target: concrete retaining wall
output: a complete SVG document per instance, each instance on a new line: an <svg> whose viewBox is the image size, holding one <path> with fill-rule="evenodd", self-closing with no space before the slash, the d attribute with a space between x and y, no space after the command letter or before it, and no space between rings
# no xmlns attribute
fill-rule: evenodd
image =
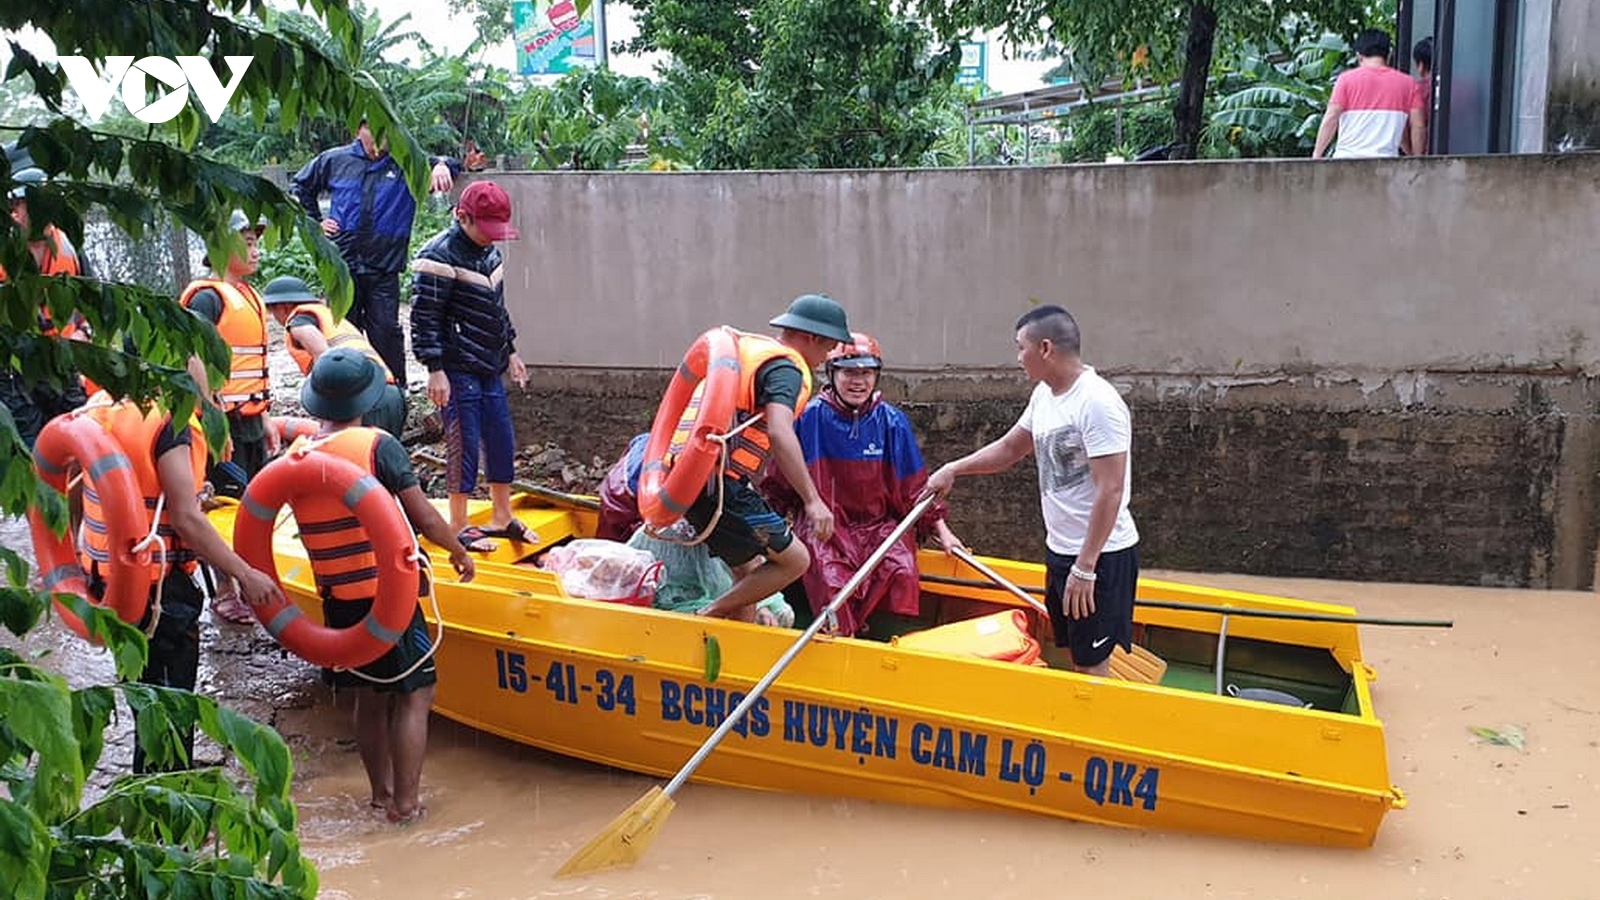
<svg viewBox="0 0 1600 900"><path fill-rule="evenodd" d="M648 422L669 368L696 333L719 322L757 330L797 292L823 290L845 302L854 326L880 337L892 371L885 390L908 407L932 463L963 453L1011 426L1027 395L1013 360L1012 322L1034 302L1062 302L1080 318L1087 359L1122 387L1135 413L1134 503L1149 566L1368 579L1576 587L1594 583L1596 435L1595 374L1600 372L1599 154L1335 163L1302 161L833 173L514 174L496 177L511 192L523 239L508 246L508 293L536 390L517 412L523 439L557 444L582 458L613 455ZM983 550L1035 558L1042 554L1033 469L1028 465L957 494L954 523Z"/></svg>

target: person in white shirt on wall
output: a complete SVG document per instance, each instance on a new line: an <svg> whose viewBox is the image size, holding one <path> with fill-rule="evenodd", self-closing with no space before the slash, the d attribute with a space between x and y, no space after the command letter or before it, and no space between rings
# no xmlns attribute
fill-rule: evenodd
<svg viewBox="0 0 1600 900"><path fill-rule="evenodd" d="M1058 646L1070 649L1075 671L1108 676L1111 653L1118 646L1131 650L1133 604L1139 569L1137 547L1139 536L1128 506L1131 489L1131 417L1126 404L1113 386L1081 360L1078 324L1064 308L1050 305L1035 308L1017 320L1018 361L1035 386L1027 407L1016 424L1003 436L969 455L941 466L927 481L926 492L945 497L959 476L1005 472L1031 452L1037 458L1042 509L1047 532L1046 601Z"/></svg>

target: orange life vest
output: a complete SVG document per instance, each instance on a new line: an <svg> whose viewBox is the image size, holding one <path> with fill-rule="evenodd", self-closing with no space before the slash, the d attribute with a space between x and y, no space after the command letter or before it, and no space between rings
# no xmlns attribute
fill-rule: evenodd
<svg viewBox="0 0 1600 900"><path fill-rule="evenodd" d="M370 359L384 371L387 383L394 384L396 380L384 361L363 334L346 320L335 322L330 309L323 303L307 303L296 307L290 312L289 321L300 315L309 315L316 319L318 327L330 349L349 347L358 351ZM296 342L291 332L286 338L287 348L303 374L309 374L314 361L310 353Z"/></svg>
<svg viewBox="0 0 1600 900"><path fill-rule="evenodd" d="M266 413L270 394L267 364L267 314L261 298L253 288L242 282L237 284L215 279L197 279L189 284L179 296L179 303L187 308L194 295L205 288L215 290L222 299L222 314L216 326L220 336L230 349L230 374L220 393L221 404L225 410L247 416L258 416Z"/></svg>
<svg viewBox="0 0 1600 900"><path fill-rule="evenodd" d="M43 239L39 243L45 243L44 257L39 261L40 274L47 277L57 275L80 276L82 272L78 253L68 237L56 225L46 225L43 231ZM48 308L40 307L40 331L46 336L55 336L59 333L52 321ZM60 332L60 336L71 338L79 326L75 321ZM0 282L6 281L7 277L4 267L0 267Z"/></svg>
<svg viewBox="0 0 1600 900"><path fill-rule="evenodd" d="M147 534L159 504L162 512L155 529L166 546L151 544L151 570L156 581L164 578L169 566L175 566L187 573L195 570L197 558L193 550L184 544L171 522L170 501L161 504L162 491L155 451L157 441L172 417L154 406L146 411L127 399L112 404L86 407L83 413L102 426L119 445L132 464L146 513L143 529ZM112 551L108 538L109 531L101 501L91 481L84 479L83 516L79 544L80 563L88 571L97 561L103 568L110 560ZM196 426L191 426L189 449L190 467L193 474L193 495L198 496L205 477L206 445Z"/></svg>
<svg viewBox="0 0 1600 900"><path fill-rule="evenodd" d="M292 505L300 538L305 546L320 594L342 600L366 600L375 598L378 584L378 566L372 545L359 520L340 497L314 493L293 500ZM351 461L367 474L376 474L375 448L384 431L370 427L350 427L314 440L318 449ZM291 450L299 447L307 439L300 439Z"/></svg>
<svg viewBox="0 0 1600 900"><path fill-rule="evenodd" d="M811 396L813 384L810 368L798 352L769 337L727 329L735 336L740 370L735 417L728 430L732 430L763 411L756 406L756 374L764 364L777 359L788 359L798 367L802 375L801 391L796 404L796 414L805 407ZM754 480L762 470L771 451L771 439L767 421L763 419L741 430L729 443L728 464L725 471L730 477ZM673 436L668 456L676 456L687 444L692 433L704 389L703 381L693 394Z"/></svg>

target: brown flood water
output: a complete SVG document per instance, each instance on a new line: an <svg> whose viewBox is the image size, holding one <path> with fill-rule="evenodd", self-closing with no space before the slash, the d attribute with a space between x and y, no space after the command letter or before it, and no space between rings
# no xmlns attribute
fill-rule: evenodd
<svg viewBox="0 0 1600 900"><path fill-rule="evenodd" d="M807 898L811 897L1028 898L1074 894L1126 897L1243 898L1563 898L1600 894L1600 660L1591 642L1600 632L1600 599L1594 594L1149 573L1215 585L1354 605L1366 615L1456 619L1453 630L1364 627L1365 657L1380 672L1374 699L1387 724L1391 776L1410 796L1410 808L1389 813L1375 846L1361 851L1318 849L1188 835L1131 831L1010 814L968 813L691 785L679 793L677 809L638 867L569 881L554 881L552 871L654 782L650 779L545 754L435 717L424 778L427 819L407 829L389 826L365 807L366 783L352 742L349 697L329 695L306 666L283 656L258 629L208 628L203 688L280 729L295 750L303 842L321 870L324 898ZM78 642L48 629L30 644L59 648L55 663L80 681L106 677L110 667ZM1525 751L1478 742L1468 728L1511 724L1526 731ZM126 766L126 735L107 760Z"/></svg>

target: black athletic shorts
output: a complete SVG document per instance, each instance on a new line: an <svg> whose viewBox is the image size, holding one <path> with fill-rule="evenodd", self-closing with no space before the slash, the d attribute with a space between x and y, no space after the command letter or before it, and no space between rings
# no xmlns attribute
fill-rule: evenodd
<svg viewBox="0 0 1600 900"><path fill-rule="evenodd" d="M1137 546L1100 554L1095 571L1094 612L1086 619L1072 620L1067 617L1064 605L1068 576L1077 556L1059 554L1047 550L1046 559L1047 574L1045 603L1049 613L1057 646L1069 648L1075 665L1084 668L1096 666L1108 658L1117 645L1131 650L1132 634L1132 614L1139 569Z"/></svg>
<svg viewBox="0 0 1600 900"><path fill-rule="evenodd" d="M324 680L336 688L352 688L369 687L384 693L411 693L437 682L435 661L430 655L424 663L415 664L431 650L432 638L419 605L415 608L413 617L402 637L390 650L373 662L358 667L355 671L324 669ZM372 605L370 600L330 600L325 597L323 603L325 625L335 628L358 627ZM407 670L411 670L405 677L396 681L388 682Z"/></svg>
<svg viewBox="0 0 1600 900"><path fill-rule="evenodd" d="M734 568L760 555L768 556L782 552L794 541L794 535L786 520L772 511L762 496L747 481L723 475L724 494L721 517L704 543L712 554ZM698 532L709 524L717 508L716 484L714 480L686 512L685 517Z"/></svg>

